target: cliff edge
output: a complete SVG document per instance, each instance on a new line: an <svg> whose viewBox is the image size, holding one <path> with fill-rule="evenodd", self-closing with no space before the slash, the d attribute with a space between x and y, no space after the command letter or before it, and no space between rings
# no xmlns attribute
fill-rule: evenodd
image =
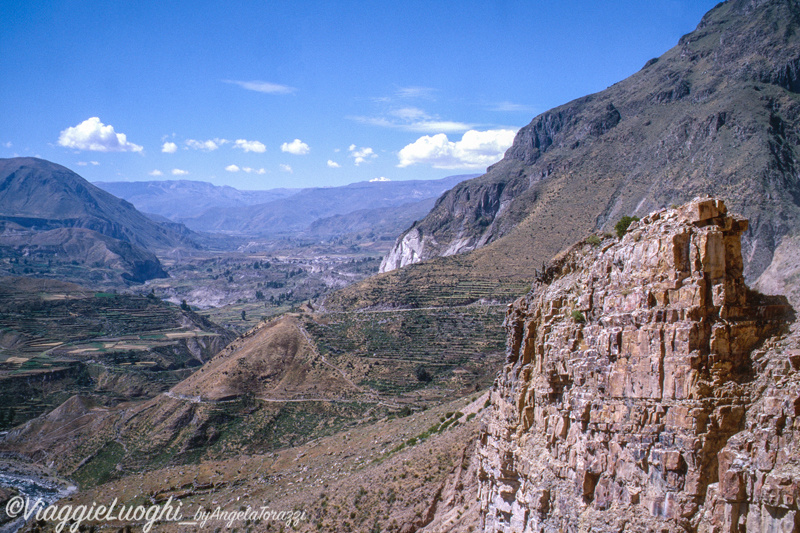
<svg viewBox="0 0 800 533"><path fill-rule="evenodd" d="M699 198L679 208L655 212L631 226L623 239L575 245L537 278L530 293L509 306L505 323L508 333L507 360L490 394L491 408L481 433L479 479L482 520L485 531L712 531L716 532L795 531L800 527L798 503L800 496L800 392L798 336L788 328L794 313L784 297L765 296L749 289L744 283L741 238L748 221L729 215L721 199Z"/></svg>

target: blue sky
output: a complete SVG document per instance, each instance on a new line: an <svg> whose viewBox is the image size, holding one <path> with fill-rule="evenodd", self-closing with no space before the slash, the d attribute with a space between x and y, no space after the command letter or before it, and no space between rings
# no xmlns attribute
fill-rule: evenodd
<svg viewBox="0 0 800 533"><path fill-rule="evenodd" d="M92 181L192 179L250 189L339 185L371 179L431 179L459 173L479 173L500 158L518 129L545 110L607 87L639 70L647 60L669 50L717 2L704 0L590 1L314 1L59 1L0 0L0 157L37 156L65 165Z"/></svg>

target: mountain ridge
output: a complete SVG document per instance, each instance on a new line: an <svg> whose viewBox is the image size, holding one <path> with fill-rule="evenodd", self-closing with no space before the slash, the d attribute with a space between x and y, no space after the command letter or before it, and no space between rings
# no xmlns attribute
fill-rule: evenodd
<svg viewBox="0 0 800 533"><path fill-rule="evenodd" d="M35 265L24 267L21 273L32 273L46 277L62 277L69 281L119 284L140 283L153 278L168 277L153 251L165 252L179 248L197 248L193 233L174 223L160 224L151 220L130 204L96 187L72 171L58 164L35 158L0 159L0 244L11 261L32 261Z"/></svg>
<svg viewBox="0 0 800 533"><path fill-rule="evenodd" d="M162 216L171 220L182 217L196 216L212 207L224 207L233 208L264 203L274 200L288 197L302 190L282 188L263 190L241 190L227 185L219 186L208 182L192 180L155 180L151 181L132 182L122 181L98 181L93 184L112 194L129 202L143 212Z"/></svg>
<svg viewBox="0 0 800 533"><path fill-rule="evenodd" d="M130 202L120 199L93 185L66 167L45 160L33 158L0 159L0 217L30 227L43 224L49 229L56 227L80 227L93 230L113 238L125 241L147 249L168 249L180 246L191 246L191 242L174 231L156 224L137 210Z"/></svg>
<svg viewBox="0 0 800 533"><path fill-rule="evenodd" d="M222 208L212 208L195 217L181 218L176 220L197 231L243 233L241 234L280 235L305 231L315 221L327 217L347 214L355 210L353 206L363 209L373 209L394 207L402 204L438 196L465 178L462 174L435 180L418 180L375 182L360 182L338 187L304 189L288 197L261 204L232 209Z"/></svg>
<svg viewBox="0 0 800 533"><path fill-rule="evenodd" d="M731 207L751 220L751 229L743 236L747 278L754 281L769 265L782 238L800 227L800 185L797 178L800 113L797 91L800 86L800 5L795 1L767 0L760 2L733 0L718 5L704 16L698 27L660 57L650 61L638 72L600 92L579 98L539 115L519 132L504 158L482 176L460 184L440 198L429 216L404 232L384 261L383 272L427 259L468 252L505 239L504 253L525 247L532 250L538 261L545 262L567 245L593 232L610 231L622 215L640 215L708 193L725 198Z"/></svg>

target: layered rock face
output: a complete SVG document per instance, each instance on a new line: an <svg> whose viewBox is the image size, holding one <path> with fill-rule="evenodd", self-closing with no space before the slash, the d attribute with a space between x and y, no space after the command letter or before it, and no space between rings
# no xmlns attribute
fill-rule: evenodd
<svg viewBox="0 0 800 533"><path fill-rule="evenodd" d="M800 433L798 382L782 347L795 337L784 338L792 312L784 297L766 297L748 289L744 282L740 239L748 221L727 215L723 201L701 198L676 209L659 211L634 224L623 239L576 245L536 280L531 292L510 306L506 320L508 342L506 363L491 394L493 414L487 418L481 439L480 494L485 532L581 531L791 531L800 524L798 454L791 451Z"/></svg>

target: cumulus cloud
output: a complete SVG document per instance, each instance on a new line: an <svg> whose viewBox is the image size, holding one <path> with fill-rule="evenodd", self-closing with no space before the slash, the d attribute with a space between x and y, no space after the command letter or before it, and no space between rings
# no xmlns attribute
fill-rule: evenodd
<svg viewBox="0 0 800 533"><path fill-rule="evenodd" d="M281 146L281 151L283 152L290 153L296 155L303 155L307 154L311 150L307 144L296 138L290 143L284 142Z"/></svg>
<svg viewBox="0 0 800 533"><path fill-rule="evenodd" d="M287 164L280 164L280 170L284 172L291 173L293 173L293 170L291 166Z"/></svg>
<svg viewBox="0 0 800 533"><path fill-rule="evenodd" d="M358 148L354 143L348 148L349 156L353 158L356 166L358 166L362 163L370 159L376 158L377 156L371 147L364 147Z"/></svg>
<svg viewBox="0 0 800 533"><path fill-rule="evenodd" d="M263 168L256 169L251 167L240 167L236 164L232 164L225 167L225 170L229 172L237 172L242 171L246 173L253 173L262 175L266 174L266 170Z"/></svg>
<svg viewBox="0 0 800 533"><path fill-rule="evenodd" d="M296 88L284 85L262 81L256 81L223 80L224 82L237 85L244 89L269 94L290 94L296 91Z"/></svg>
<svg viewBox="0 0 800 533"><path fill-rule="evenodd" d="M187 175L190 173L188 171L176 168L172 170L171 173L176 176L182 176Z"/></svg>
<svg viewBox="0 0 800 533"><path fill-rule="evenodd" d="M144 148L128 141L125 134L115 132L113 126L103 124L98 117L92 117L75 126L67 128L59 133L58 145L79 150L106 152L141 152Z"/></svg>
<svg viewBox="0 0 800 533"><path fill-rule="evenodd" d="M175 153L177 150L177 145L173 142L164 142L162 146L162 150L160 150L164 153Z"/></svg>
<svg viewBox="0 0 800 533"><path fill-rule="evenodd" d="M193 149L207 151L213 151L218 149L220 145L222 145L228 142L226 139L217 139L202 141L191 139L185 141L187 146Z"/></svg>
<svg viewBox="0 0 800 533"><path fill-rule="evenodd" d="M163 174L163 172L157 169L152 170L154 171L149 172L149 175L157 177L158 176L162 176Z"/></svg>
<svg viewBox="0 0 800 533"><path fill-rule="evenodd" d="M375 178L370 179L369 182L388 182L392 180L382 176L381 177Z"/></svg>
<svg viewBox="0 0 800 533"><path fill-rule="evenodd" d="M504 153L512 145L515 134L513 130L501 129L482 131L470 130L464 133L460 141L450 141L444 133L431 136L426 135L407 145L398 154L399 163L397 166L402 168L415 164L424 164L443 169L474 169L485 168L501 159Z"/></svg>
<svg viewBox="0 0 800 533"><path fill-rule="evenodd" d="M340 168L340 164L334 161L329 159L327 162L327 166L330 168Z"/></svg>
<svg viewBox="0 0 800 533"><path fill-rule="evenodd" d="M78 164L76 165L83 166L87 166L90 164L94 166L97 166L101 164L97 161L92 161L88 162L84 161L80 161L76 163Z"/></svg>
<svg viewBox="0 0 800 533"><path fill-rule="evenodd" d="M258 141L249 141L242 139L237 139L234 144L235 147L241 149L246 152L250 152L263 153L266 151L266 146L262 143Z"/></svg>

